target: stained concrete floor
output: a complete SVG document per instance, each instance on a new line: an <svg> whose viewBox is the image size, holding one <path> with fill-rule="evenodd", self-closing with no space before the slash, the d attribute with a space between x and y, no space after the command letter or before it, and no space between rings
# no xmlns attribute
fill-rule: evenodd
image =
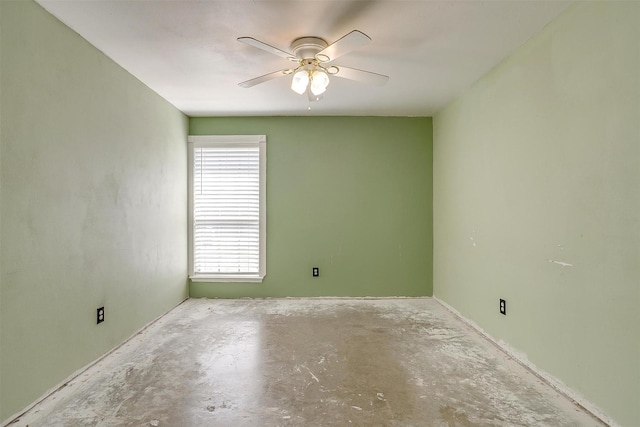
<svg viewBox="0 0 640 427"><path fill-rule="evenodd" d="M508 357L431 298L417 299L354 300L216 300L194 299L188 300L25 414L13 426L415 426L601 426L599 422Z"/></svg>

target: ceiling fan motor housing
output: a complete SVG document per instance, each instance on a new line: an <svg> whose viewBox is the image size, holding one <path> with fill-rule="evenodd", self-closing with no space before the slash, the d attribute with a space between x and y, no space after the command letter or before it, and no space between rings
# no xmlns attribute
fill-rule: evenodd
<svg viewBox="0 0 640 427"><path fill-rule="evenodd" d="M295 40L291 43L291 50L295 56L299 59L314 59L317 53L325 49L329 45L326 41L318 37L303 37Z"/></svg>

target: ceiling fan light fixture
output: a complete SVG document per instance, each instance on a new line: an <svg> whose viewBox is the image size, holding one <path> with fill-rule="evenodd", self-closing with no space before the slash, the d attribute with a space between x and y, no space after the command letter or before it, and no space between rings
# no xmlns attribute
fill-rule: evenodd
<svg viewBox="0 0 640 427"><path fill-rule="evenodd" d="M309 73L305 70L298 70L293 76L291 85L291 89L295 92L299 94L303 94L306 90L309 83Z"/></svg>
<svg viewBox="0 0 640 427"><path fill-rule="evenodd" d="M323 71L319 70L314 70L311 76L311 86L310 88L313 95L319 95L324 93L329 83L329 78L327 74Z"/></svg>

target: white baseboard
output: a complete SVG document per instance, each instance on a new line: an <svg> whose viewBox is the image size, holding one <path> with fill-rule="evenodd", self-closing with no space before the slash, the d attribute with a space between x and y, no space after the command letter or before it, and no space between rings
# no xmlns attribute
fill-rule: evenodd
<svg viewBox="0 0 640 427"><path fill-rule="evenodd" d="M67 385L71 381L78 377L86 371L123 346L136 336L163 317L168 313L190 298L187 297L169 310L146 324L141 328L134 332L131 336L115 347L110 350L106 353L83 367L76 371L56 385L48 390L33 402L18 412L12 415L0 424L1 427L6 427L13 423L34 407L53 394Z"/></svg>
<svg viewBox="0 0 640 427"><path fill-rule="evenodd" d="M518 351L502 340L497 340L473 321L467 318L454 308L437 297L338 297L266 298L256 298L260 299L325 299L329 300L352 299L374 300L379 299L413 299L426 298L435 300L441 305L517 362L529 370L535 375L598 419L611 427L621 427L598 407L570 388L557 378L533 364L524 353ZM105 358L126 344L136 336L170 312L175 307L154 319L135 332L123 342L95 360L78 370L46 392L32 403L0 424L1 427L6 427L51 395L62 388L68 383ZM175 306L180 306L187 298Z"/></svg>
<svg viewBox="0 0 640 427"><path fill-rule="evenodd" d="M496 346L514 360L532 372L532 373L579 406L588 412L593 416L611 427L622 427L608 416L597 406L569 387L560 380L549 373L541 369L531 362L525 354L515 349L502 340L497 340L478 325L478 324L462 315L459 311L445 302L435 296L432 298Z"/></svg>

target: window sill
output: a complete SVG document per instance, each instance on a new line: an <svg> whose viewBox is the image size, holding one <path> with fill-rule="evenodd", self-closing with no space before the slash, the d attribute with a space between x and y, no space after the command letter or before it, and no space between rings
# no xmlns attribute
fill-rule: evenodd
<svg viewBox="0 0 640 427"><path fill-rule="evenodd" d="M217 282L225 282L229 283L231 282L258 283L262 283L264 277L256 275L213 275L199 274L189 275L189 279L193 282L208 282L212 283Z"/></svg>

